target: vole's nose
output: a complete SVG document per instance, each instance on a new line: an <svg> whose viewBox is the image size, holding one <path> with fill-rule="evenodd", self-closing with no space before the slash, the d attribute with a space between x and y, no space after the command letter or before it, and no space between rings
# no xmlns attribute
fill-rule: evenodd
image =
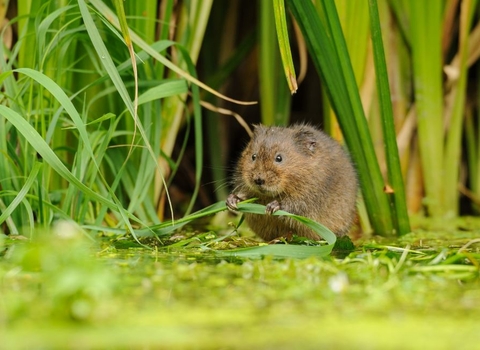
<svg viewBox="0 0 480 350"><path fill-rule="evenodd" d="M254 183L259 186L264 185L265 181L263 178L257 177L254 179Z"/></svg>

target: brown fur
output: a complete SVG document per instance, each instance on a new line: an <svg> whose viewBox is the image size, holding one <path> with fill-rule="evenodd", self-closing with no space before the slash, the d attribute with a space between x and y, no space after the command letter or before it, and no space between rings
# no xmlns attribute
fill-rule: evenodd
<svg viewBox="0 0 480 350"><path fill-rule="evenodd" d="M234 190L227 200L229 208L234 209L240 200L257 197L259 203L267 205L267 212L272 213L279 209L310 218L323 224L340 237L349 231L354 219L358 184L356 172L348 155L340 144L324 133L308 125L299 124L288 127L274 127L256 126L253 136L241 156L234 175ZM246 222L261 238L268 241L292 233L312 239L319 239L318 235L302 224L290 218L267 215L245 214Z"/></svg>

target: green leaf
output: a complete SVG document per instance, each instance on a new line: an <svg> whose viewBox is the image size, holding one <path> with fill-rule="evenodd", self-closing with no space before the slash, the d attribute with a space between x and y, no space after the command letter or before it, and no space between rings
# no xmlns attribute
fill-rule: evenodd
<svg viewBox="0 0 480 350"><path fill-rule="evenodd" d="M268 245L265 243L261 243L256 247L240 248L228 250L216 250L205 247L206 250L222 256L260 258L267 255L279 258L304 258L312 256L324 257L329 255L337 242L337 238L333 232L321 224L310 219L283 211L277 211L272 215L281 216L288 216L298 221L312 229L320 236L326 240L327 244L319 246L308 246L288 244L286 245ZM168 236L191 221L227 210L226 204L223 200L201 210L175 221L168 221L158 225L151 226L147 229L135 230L135 236L151 236L152 233L160 237ZM251 199L238 204L238 211L245 213L253 213L261 215L265 215L265 206L251 203L255 199ZM82 226L86 229L100 231L108 231L117 234L124 234L126 230L86 225L88 226Z"/></svg>
<svg viewBox="0 0 480 350"><path fill-rule="evenodd" d="M262 244L256 247L241 248L229 250L210 250L217 254L224 256L259 258L266 255L270 255L279 258L284 258L288 257L295 258L304 258L312 256L324 257L330 254L334 246L337 239L334 233L321 224L310 219L281 210L274 213L275 216L287 216L302 223L310 228L327 241L327 245L321 246L317 246L281 245L268 245ZM199 211L174 222L166 222L149 228L150 231L154 231L157 235L161 236L170 234L175 230L180 228L189 222L202 217L212 215L221 211L227 210L225 202L221 201ZM250 200L238 203L238 211L245 213L252 213L261 215L265 215L265 206L259 204L249 203ZM141 231L136 234L148 233L146 229Z"/></svg>
<svg viewBox="0 0 480 350"><path fill-rule="evenodd" d="M184 79L173 79L175 80L166 81L159 85L148 90L141 95L140 96L138 101L139 105L152 101L171 96L177 95L188 92L188 85Z"/></svg>
<svg viewBox="0 0 480 350"><path fill-rule="evenodd" d="M242 248L227 250L216 250L215 253L221 256L249 258L260 258L264 256L272 256L276 258L306 258L314 256L319 257L326 257L331 253L333 246L329 245L325 246L309 246L276 244L274 245L260 245L256 247Z"/></svg>
<svg viewBox="0 0 480 350"><path fill-rule="evenodd" d="M336 235L323 225L313 220L304 217L299 215L292 214L288 212L282 210L278 210L272 215L277 216L287 216L292 218L296 220L309 227L323 238L330 244L334 244L336 240ZM263 205L252 203L241 203L237 206L239 211L245 213L253 213L261 215L265 215L265 206Z"/></svg>

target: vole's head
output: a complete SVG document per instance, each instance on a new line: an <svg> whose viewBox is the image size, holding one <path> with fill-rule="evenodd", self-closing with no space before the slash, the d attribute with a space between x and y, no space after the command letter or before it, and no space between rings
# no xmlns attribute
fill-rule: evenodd
<svg viewBox="0 0 480 350"><path fill-rule="evenodd" d="M279 197L293 193L305 177L309 175L309 163L317 150L317 141L315 132L309 126L296 126L288 128L282 127L268 127L257 125L251 140L242 154L239 164L242 181L245 187L256 196L274 198Z"/></svg>

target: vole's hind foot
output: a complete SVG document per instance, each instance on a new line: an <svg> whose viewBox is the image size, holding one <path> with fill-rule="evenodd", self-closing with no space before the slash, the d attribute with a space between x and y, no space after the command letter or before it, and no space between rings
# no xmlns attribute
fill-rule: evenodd
<svg viewBox="0 0 480 350"><path fill-rule="evenodd" d="M268 242L268 244L286 243L291 242L293 239L293 233L290 231L284 235L278 237Z"/></svg>

